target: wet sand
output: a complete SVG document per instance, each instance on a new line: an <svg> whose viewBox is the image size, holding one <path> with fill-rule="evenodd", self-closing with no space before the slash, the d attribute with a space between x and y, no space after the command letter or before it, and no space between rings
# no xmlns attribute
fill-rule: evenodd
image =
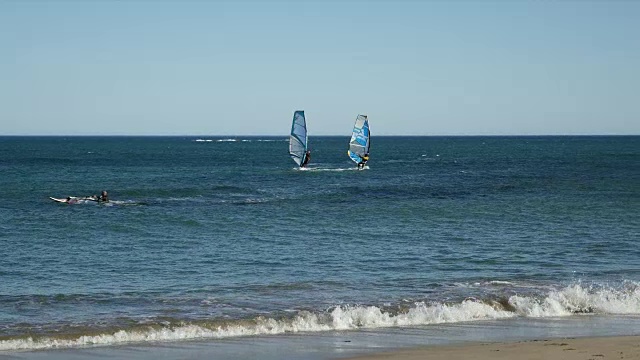
<svg viewBox="0 0 640 360"><path fill-rule="evenodd" d="M640 336L618 336L614 337L580 338L566 338L496 343L482 343L440 346L435 346L364 355L350 358L352 360L382 360L386 359L403 360L438 360L442 359L455 360L471 359L482 360L511 359L577 360L640 359Z"/></svg>

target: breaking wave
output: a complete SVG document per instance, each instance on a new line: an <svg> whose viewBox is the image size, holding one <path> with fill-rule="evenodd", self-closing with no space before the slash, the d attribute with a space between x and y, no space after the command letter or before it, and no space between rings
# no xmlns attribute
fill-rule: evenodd
<svg viewBox="0 0 640 360"><path fill-rule="evenodd" d="M404 305L385 307L357 305L337 306L322 312L300 311L294 316L277 318L261 316L250 319L195 321L191 322L178 320L142 324L126 329L113 329L109 331L94 331L90 334L71 333L37 337L27 336L6 337L0 341L0 351L7 351L114 345L118 344L232 337L341 330L354 330L368 328L418 326L523 317L537 318L571 316L577 314L640 314L640 285L628 281L621 289L587 286L577 284L558 290L554 290L541 297L515 295L502 299L467 299L458 303L441 303L415 302L408 306Z"/></svg>
<svg viewBox="0 0 640 360"><path fill-rule="evenodd" d="M528 317L551 317L568 316L581 313L627 315L634 314L640 314L640 285L630 282L621 291L604 287L584 287L578 284L567 287L560 291L551 291L542 300L531 297L514 295L509 299L509 303L518 315Z"/></svg>

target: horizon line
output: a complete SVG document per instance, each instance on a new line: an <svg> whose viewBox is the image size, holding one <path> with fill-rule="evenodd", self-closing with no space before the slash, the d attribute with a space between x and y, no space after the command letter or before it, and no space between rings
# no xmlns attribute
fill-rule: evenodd
<svg viewBox="0 0 640 360"><path fill-rule="evenodd" d="M0 134L0 137L194 137L234 138L245 137L281 137L288 138L290 134L253 134L249 135L237 134L232 135L226 134L132 134ZM396 134L389 134L377 135L374 137L561 137L578 136L587 137L610 136L640 136L640 133L634 134L606 133L596 133L592 134L586 133L578 133L574 134L424 134L418 135ZM349 137L352 135L338 134L325 134L321 135L309 135L309 137Z"/></svg>

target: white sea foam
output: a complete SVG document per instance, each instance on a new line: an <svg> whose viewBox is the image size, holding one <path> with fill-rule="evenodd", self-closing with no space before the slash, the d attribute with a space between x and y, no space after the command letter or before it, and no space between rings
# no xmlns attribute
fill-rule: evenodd
<svg viewBox="0 0 640 360"><path fill-rule="evenodd" d="M354 171L361 170L356 167L342 168L321 168L311 167L307 167L305 168L294 168L295 170L308 171L330 172ZM369 166L365 166L364 170L365 169L370 169Z"/></svg>
<svg viewBox="0 0 640 360"><path fill-rule="evenodd" d="M508 281L494 280L490 281L489 280L489 284L494 285L513 285L513 283Z"/></svg>
<svg viewBox="0 0 640 360"><path fill-rule="evenodd" d="M223 338L245 336L305 332L314 332L336 330L352 330L362 328L371 328L420 325L512 317L512 313L478 301L469 300L455 305L438 304L430 305L419 303L405 313L392 314L374 306L348 306L336 307L327 314L320 314L303 311L298 313L294 318L281 320L270 318L260 317L251 322L243 321L213 328L191 324L158 329L150 327L145 330L118 331L107 334L80 336L74 339L45 338L37 339L30 338L0 341L0 351L15 350L25 350L118 344L135 342L168 341L204 338Z"/></svg>
<svg viewBox="0 0 640 360"><path fill-rule="evenodd" d="M512 296L509 300L509 304L515 308L519 315L530 317L547 317L568 316L577 313L625 314L640 314L640 286L633 285L623 291L609 288L599 288L585 287L577 284L565 288L559 291L552 291L543 299L519 296Z"/></svg>
<svg viewBox="0 0 640 360"><path fill-rule="evenodd" d="M201 142L234 142L238 141L245 142L250 142L255 141L262 142L283 141L289 141L289 139L243 139L239 140L234 138L229 138L225 139L196 139L192 141Z"/></svg>
<svg viewBox="0 0 640 360"><path fill-rule="evenodd" d="M290 141L287 139L241 139L231 138L228 138L224 139L196 139L192 141L199 142L255 142L277 142Z"/></svg>
<svg viewBox="0 0 640 360"><path fill-rule="evenodd" d="M364 328L419 326L434 324L466 322L517 317L551 317L566 316L584 312L606 314L640 314L640 285L632 283L623 289L585 287L578 284L555 291L550 291L546 296L539 298L515 295L508 298L509 310L498 302L470 299L453 304L417 302L406 311L390 312L375 306L338 306L322 313L300 311L292 318L278 319L259 317L253 320L240 320L228 322L222 325L191 324L175 325L161 328L153 327L122 330L104 334L79 336L72 339L51 337L10 339L0 341L0 351L27 350L146 342L157 341L170 341L205 338L223 338L244 336L306 332L315 332L337 330L352 330Z"/></svg>

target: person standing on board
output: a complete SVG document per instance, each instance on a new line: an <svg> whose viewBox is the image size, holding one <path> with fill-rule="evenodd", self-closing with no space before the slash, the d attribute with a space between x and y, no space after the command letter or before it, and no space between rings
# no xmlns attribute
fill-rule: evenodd
<svg viewBox="0 0 640 360"><path fill-rule="evenodd" d="M306 151L305 157L303 161L300 166L301 168L305 168L309 161L311 156L311 151L309 150Z"/></svg>
<svg viewBox="0 0 640 360"><path fill-rule="evenodd" d="M366 164L369 159L369 154L367 153L365 153L362 158L362 159L358 164L358 169L364 169L364 168Z"/></svg>

